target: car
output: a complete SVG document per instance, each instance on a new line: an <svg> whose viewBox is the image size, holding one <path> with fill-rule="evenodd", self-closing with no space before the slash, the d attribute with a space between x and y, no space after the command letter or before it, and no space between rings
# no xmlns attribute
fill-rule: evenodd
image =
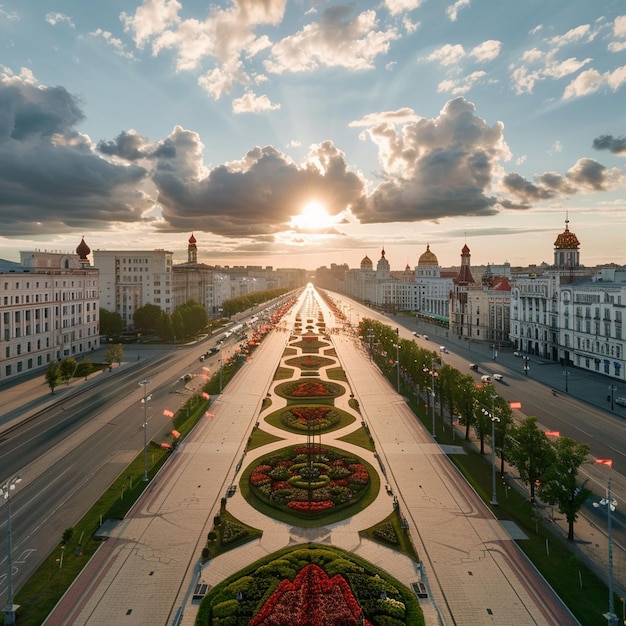
<svg viewBox="0 0 626 626"><path fill-rule="evenodd" d="M448 354L449 353L446 347L441 345L439 349L441 353L443 353Z"/></svg>
<svg viewBox="0 0 626 626"><path fill-rule="evenodd" d="M199 357L199 361L201 362L205 360L206 356L207 355L203 354Z"/></svg>
<svg viewBox="0 0 626 626"><path fill-rule="evenodd" d="M192 374L188 373L180 377L180 380L186 382L190 381L193 377Z"/></svg>
<svg viewBox="0 0 626 626"><path fill-rule="evenodd" d="M422 334L422 338L425 340L428 340L429 339L428 335L424 334L423 336Z"/></svg>
<svg viewBox="0 0 626 626"><path fill-rule="evenodd" d="M419 333L418 333L415 331L414 330L412 334L414 335L414 336L419 338L420 337Z"/></svg>
<svg viewBox="0 0 626 626"><path fill-rule="evenodd" d="M483 384L487 384L491 383L491 376L487 375L483 375L482 377L481 375L481 381Z"/></svg>
<svg viewBox="0 0 626 626"><path fill-rule="evenodd" d="M469 363L469 368L475 371L478 371L478 365L474 363Z"/></svg>
<svg viewBox="0 0 626 626"><path fill-rule="evenodd" d="M615 404L626 407L626 397L619 397L614 399Z"/></svg>
<svg viewBox="0 0 626 626"><path fill-rule="evenodd" d="M514 351L513 354L515 357L521 357L522 355L523 354L519 351Z"/></svg>
<svg viewBox="0 0 626 626"><path fill-rule="evenodd" d="M503 379L503 375L501 374L492 374L492 378L496 381L502 381Z"/></svg>

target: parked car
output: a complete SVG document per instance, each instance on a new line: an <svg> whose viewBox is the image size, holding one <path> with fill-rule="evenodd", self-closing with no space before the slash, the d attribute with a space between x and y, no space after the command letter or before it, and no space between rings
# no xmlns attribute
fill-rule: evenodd
<svg viewBox="0 0 626 626"><path fill-rule="evenodd" d="M414 335L414 336L419 338L420 337L419 333L418 333L415 331L414 330L412 334Z"/></svg>
<svg viewBox="0 0 626 626"><path fill-rule="evenodd" d="M493 374L492 377L495 381L502 381L503 379L503 375L501 374Z"/></svg>
<svg viewBox="0 0 626 626"><path fill-rule="evenodd" d="M199 361L201 362L205 360L206 356L207 355L203 354L199 357Z"/></svg>
<svg viewBox="0 0 626 626"><path fill-rule="evenodd" d="M514 350L513 355L517 357L521 357L522 355L523 354L519 351L515 351Z"/></svg>
<svg viewBox="0 0 626 626"><path fill-rule="evenodd" d="M619 397L614 399L615 404L622 406L626 406L626 397Z"/></svg>
<svg viewBox="0 0 626 626"><path fill-rule="evenodd" d="M474 363L469 363L469 368L475 371L478 371L478 365Z"/></svg>

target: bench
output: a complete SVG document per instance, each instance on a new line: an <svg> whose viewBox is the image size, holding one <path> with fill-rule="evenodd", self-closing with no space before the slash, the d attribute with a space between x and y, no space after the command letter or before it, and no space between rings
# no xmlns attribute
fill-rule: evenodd
<svg viewBox="0 0 626 626"><path fill-rule="evenodd" d="M411 586L418 598L428 598L428 592L425 585L422 581L418 581L420 582L415 582L411 583Z"/></svg>
<svg viewBox="0 0 626 626"><path fill-rule="evenodd" d="M207 592L208 588L208 584L204 583L197 583L192 598L195 601L199 601L203 599Z"/></svg>

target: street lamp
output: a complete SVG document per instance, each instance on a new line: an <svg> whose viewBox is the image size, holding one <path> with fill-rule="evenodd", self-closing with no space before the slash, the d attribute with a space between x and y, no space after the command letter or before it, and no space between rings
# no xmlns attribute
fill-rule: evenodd
<svg viewBox="0 0 626 626"><path fill-rule="evenodd" d="M144 434L144 451L143 449L144 464L143 481L148 482L147 461L147 403L151 398L153 396L147 394L147 386L149 381L145 379L138 384L143 388L143 394L142 402L144 409L144 420L143 424Z"/></svg>
<svg viewBox="0 0 626 626"><path fill-rule="evenodd" d="M609 465L609 475L607 485L606 498L602 498L599 503L594 501L593 507L607 506L607 526L608 548L608 576L609 598L609 611L603 615L607 620L608 626L617 626L618 620L614 606L613 577L612 535L612 518L611 514L616 508L616 502L611 495L611 479L612 459L596 459L594 463Z"/></svg>
<svg viewBox="0 0 626 626"><path fill-rule="evenodd" d="M528 355L523 357L524 361L524 371L526 376L528 376L528 374L530 367L529 363L529 359Z"/></svg>
<svg viewBox="0 0 626 626"><path fill-rule="evenodd" d="M500 418L495 415L495 395L491 395L492 403L492 409L491 413L483 408L481 409L484 414L490 417L491 423L491 451L492 473L492 495L491 504L495 506L499 505L496 493L496 476L495 453L495 423L501 421Z"/></svg>
<svg viewBox="0 0 626 626"><path fill-rule="evenodd" d="M393 345L396 349L396 356L397 378L397 392L400 393L400 374L399 353L399 349L402 347L398 344L393 344Z"/></svg>
<svg viewBox="0 0 626 626"><path fill-rule="evenodd" d="M432 435L433 439L437 438L436 432L435 411L435 377L439 375L435 370L435 359L433 356L431 359L431 369L423 368L423 372L431 374L431 388L429 393L430 397L430 402L432 418Z"/></svg>
<svg viewBox="0 0 626 626"><path fill-rule="evenodd" d="M372 361L373 357L373 339L375 334L373 329L371 327L368 332L368 335L370 347L370 361Z"/></svg>
<svg viewBox="0 0 626 626"><path fill-rule="evenodd" d="M609 388L610 393L611 411L615 410L614 409L614 393L617 389L618 388L614 385L610 385Z"/></svg>
<svg viewBox="0 0 626 626"><path fill-rule="evenodd" d="M563 374L565 378L565 392L568 393L568 379L570 372L566 370L563 373Z"/></svg>
<svg viewBox="0 0 626 626"><path fill-rule="evenodd" d="M12 535L10 494L22 480L21 477L17 476L10 479L1 486L3 499L7 501L7 588L7 604L4 610L4 624L8 626L14 626L16 618L16 611L19 605L14 605L13 600L12 554Z"/></svg>

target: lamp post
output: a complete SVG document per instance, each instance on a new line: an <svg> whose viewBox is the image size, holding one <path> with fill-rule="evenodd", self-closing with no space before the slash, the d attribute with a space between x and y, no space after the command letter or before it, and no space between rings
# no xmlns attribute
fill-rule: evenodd
<svg viewBox="0 0 626 626"><path fill-rule="evenodd" d="M603 615L607 620L608 626L617 626L618 619L615 613L613 583L613 566L612 543L612 518L611 513L616 509L616 502L611 495L611 479L612 459L596 459L595 463L609 465L609 475L607 484L606 497L601 499L599 503L594 501L593 507L607 506L607 527L608 549L608 580L609 602L609 611Z"/></svg>
<svg viewBox="0 0 626 626"><path fill-rule="evenodd" d="M565 378L565 392L568 393L568 379L570 372L565 369L563 373L563 374Z"/></svg>
<svg viewBox="0 0 626 626"><path fill-rule="evenodd" d="M374 330L369 328L368 335L370 347L370 361L372 361L373 357L373 346Z"/></svg>
<svg viewBox="0 0 626 626"><path fill-rule="evenodd" d="M148 482L147 461L147 402L151 399L151 395L147 395L147 386L149 381L145 379L138 384L143 388L143 396L142 400L144 411L144 419L143 423L144 435L144 451L143 449L144 464L143 481Z"/></svg>
<svg viewBox="0 0 626 626"><path fill-rule="evenodd" d="M524 361L524 372L527 377L530 367L529 363L529 359L528 355L523 357Z"/></svg>
<svg viewBox="0 0 626 626"><path fill-rule="evenodd" d="M399 353L399 349L402 347L398 344L393 344L393 345L396 349L396 357L397 379L397 392L400 393L400 374Z"/></svg>
<svg viewBox="0 0 626 626"><path fill-rule="evenodd" d="M492 409L491 413L482 408L484 413L490 417L491 421L491 450L492 472L492 495L491 504L495 506L499 505L496 493L496 476L495 453L495 423L500 422L500 418L495 415L495 395L491 395L492 403Z"/></svg>
<svg viewBox="0 0 626 626"><path fill-rule="evenodd" d="M610 385L609 388L610 393L611 411L614 411L614 393L617 389L618 388L614 385Z"/></svg>
<svg viewBox="0 0 626 626"><path fill-rule="evenodd" d="M11 514L11 507L10 494L22 480L19 476L10 479L1 486L3 500L7 500L7 604L4 610L4 624L7 626L14 626L16 618L16 611L18 606L13 604L13 587L12 564L12 537Z"/></svg>
<svg viewBox="0 0 626 626"><path fill-rule="evenodd" d="M435 371L435 359L433 356L431 359L431 369L425 368L422 371L427 372L431 375L431 388L429 393L430 397L429 403L431 408L432 422L432 435L433 439L437 438L436 432L435 411L435 378L437 374Z"/></svg>

